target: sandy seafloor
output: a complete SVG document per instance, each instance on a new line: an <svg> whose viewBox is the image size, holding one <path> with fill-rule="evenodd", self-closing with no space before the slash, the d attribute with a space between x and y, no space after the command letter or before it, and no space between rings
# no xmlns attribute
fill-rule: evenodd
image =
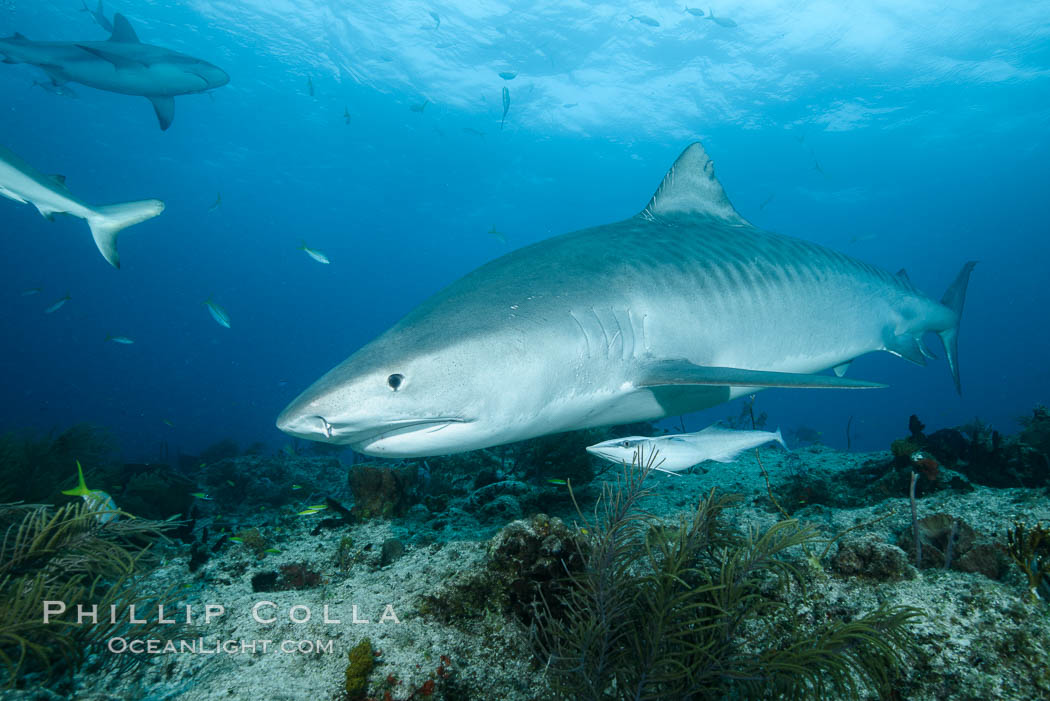
<svg viewBox="0 0 1050 701"><path fill-rule="evenodd" d="M340 699L348 650L366 636L381 653L371 676L373 694L382 698L380 682L391 674L399 680L390 696L403 699L432 676L445 655L455 680L455 694L440 688L434 698L539 699L550 695L540 670L531 662L527 631L516 621L491 613L452 627L421 614L421 597L438 592L471 569L484 567L489 539L506 520L482 519L454 507L440 518L417 506L405 518L372 521L311 534L319 517L287 511L277 519L283 531L272 540L281 551L259 560L245 547L227 547L190 575L186 547L169 550L167 563L152 577L158 583L179 585L199 616L206 602L224 605L227 614L210 624L181 629L180 637L231 640L273 640L275 647L265 654L161 654L132 674L94 674L90 661L75 679L71 697L79 699L319 699ZM884 603L912 605L927 612L915 628L920 651L904 668L896 699L1050 699L1050 619L1046 602L1031 602L1021 573L1011 565L1000 582L980 574L938 569L917 570L905 563L900 580L842 573L850 568L836 563L837 544L817 569L809 568L806 575L812 599L825 609L856 617ZM777 520L753 451L734 464L719 465L682 475L653 474L647 483L654 493L644 505L651 512L669 518L686 511L713 487L745 498L726 514L733 526L764 528ZM919 516L943 512L962 518L982 537L1002 542L1002 531L1016 519L1030 523L1050 519L1050 506L1045 489L999 489L977 486L970 493L942 490L919 499ZM863 508L803 507L791 514L829 535L894 511L888 518L848 533L842 543L870 544L895 563L908 559L895 546L912 521L906 493ZM802 470L810 480L828 480L835 473L890 459L890 453L847 454L814 444L789 454L767 447L761 453L774 494L783 492ZM252 591L252 574L302 560L318 570L324 579L317 587L260 594ZM259 601L273 601L281 618L296 604L310 607L310 622L263 625L252 620L250 609ZM279 458L300 461L299 469L338 484L334 497L351 501L344 473L332 472L334 458ZM284 654L275 648L280 640L333 641L332 653ZM396 536L405 546L404 555L382 567L382 543ZM352 565L340 569L336 555L345 536L352 538ZM597 481L577 494L585 511L598 493ZM61 698L56 691L7 692L18 698ZM554 512L571 519L567 501L551 501ZM401 622L377 622L388 604ZM338 625L320 621L325 605ZM353 606L367 623L351 623Z"/></svg>

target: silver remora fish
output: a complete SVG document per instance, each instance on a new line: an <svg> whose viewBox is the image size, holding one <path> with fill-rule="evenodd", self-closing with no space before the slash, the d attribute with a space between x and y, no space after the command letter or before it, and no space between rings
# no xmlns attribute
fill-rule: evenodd
<svg viewBox="0 0 1050 701"><path fill-rule="evenodd" d="M587 452L615 463L647 465L651 463L654 469L665 472L679 472L705 461L714 461L724 463L734 462L742 452L775 441L787 450L779 429L775 432L730 429L713 425L694 433L648 437L634 436L609 440L587 447Z"/></svg>
<svg viewBox="0 0 1050 701"><path fill-rule="evenodd" d="M656 419L700 410L767 387L877 387L883 385L840 377L854 357L883 349L921 364L928 354L920 339L929 330L941 335L957 384L956 335L972 263L967 263L940 303L922 294L906 279L805 241L756 229L731 206L700 143L694 143L680 156L645 209L628 220L558 236L504 255L446 287L305 390L277 417L278 428L302 438L349 445L362 454L397 457L428 456L476 449L562 431ZM817 374L832 367L836 375Z"/></svg>

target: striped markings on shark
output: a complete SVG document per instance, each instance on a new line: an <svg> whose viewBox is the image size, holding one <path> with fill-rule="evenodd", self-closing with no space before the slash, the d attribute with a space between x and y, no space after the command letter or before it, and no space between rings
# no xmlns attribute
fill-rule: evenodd
<svg viewBox="0 0 1050 701"><path fill-rule="evenodd" d="M921 340L928 331L940 335L953 379L959 389L957 335L972 263L967 263L939 302L925 295L907 279L810 242L760 230L744 219L729 201L701 144L693 143L678 158L645 208L635 217L554 237L496 258L443 289L302 392L277 418L278 428L297 437L352 446L359 453L388 457L418 457L467 451L569 430L654 420L704 409L767 388L877 388L883 384L843 377L854 358L880 349L922 365L931 355Z"/></svg>
<svg viewBox="0 0 1050 701"><path fill-rule="evenodd" d="M222 69L205 61L161 47L142 43L126 18L117 12L112 21L112 33L108 41L32 41L18 33L0 40L0 56L5 64L26 63L38 66L46 72L55 87L74 82L105 91L145 97L153 106L161 129L166 130L174 119L174 96L204 92L229 83L229 77Z"/></svg>

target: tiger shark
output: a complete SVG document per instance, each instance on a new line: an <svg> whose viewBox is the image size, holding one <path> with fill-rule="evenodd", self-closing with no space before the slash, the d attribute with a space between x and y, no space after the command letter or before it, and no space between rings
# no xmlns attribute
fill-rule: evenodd
<svg viewBox="0 0 1050 701"><path fill-rule="evenodd" d="M170 126L174 117L174 96L197 93L220 87L229 82L229 76L220 68L202 60L159 47L141 43L128 20L120 13L114 14L112 36L106 41L58 42L32 41L17 33L0 41L0 55L5 63L26 63L36 65L45 71L55 85L75 82L106 91L146 97L152 103L162 131Z"/></svg>
<svg viewBox="0 0 1050 701"><path fill-rule="evenodd" d="M278 415L277 428L297 437L351 446L363 454L392 457L419 457L472 450L563 431L657 419L700 410L766 388L874 388L884 384L843 377L853 358L881 349L922 365L931 355L921 339L928 332L939 334L958 390L957 333L972 263L966 263L940 302L923 295L903 273L895 275L810 242L761 230L748 223L732 206L701 143L693 143L678 158L646 207L631 219L553 237L494 259L443 289L303 391Z"/></svg>

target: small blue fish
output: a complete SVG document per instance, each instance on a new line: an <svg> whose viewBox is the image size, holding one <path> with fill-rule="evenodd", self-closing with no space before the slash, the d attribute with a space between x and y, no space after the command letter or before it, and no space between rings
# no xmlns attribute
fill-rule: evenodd
<svg viewBox="0 0 1050 701"><path fill-rule="evenodd" d="M644 15L638 16L631 16L629 21L635 20L642 24L652 27L659 27L660 25L658 21L651 17Z"/></svg>
<svg viewBox="0 0 1050 701"><path fill-rule="evenodd" d="M213 319L220 325L226 328L231 328L230 318L227 312L210 298L202 303L208 310Z"/></svg>
<svg viewBox="0 0 1050 701"><path fill-rule="evenodd" d="M510 96L508 88L505 85L502 89L502 93L503 113L500 128L502 131L506 117L509 110L510 102Z"/></svg>
<svg viewBox="0 0 1050 701"><path fill-rule="evenodd" d="M71 300L71 295L67 293L68 294L56 301L54 303L44 310L44 314L49 315L57 311L64 306L67 302Z"/></svg>

